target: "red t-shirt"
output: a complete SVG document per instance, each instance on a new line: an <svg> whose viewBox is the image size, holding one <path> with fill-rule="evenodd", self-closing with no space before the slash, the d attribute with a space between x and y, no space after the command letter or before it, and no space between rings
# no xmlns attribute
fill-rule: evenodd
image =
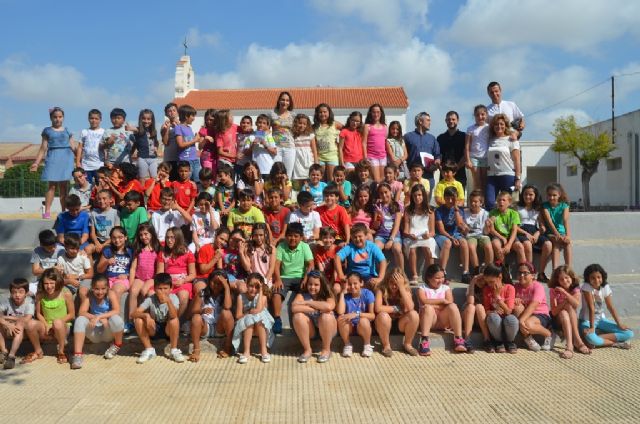
<svg viewBox="0 0 640 424"><path fill-rule="evenodd" d="M362 136L357 130L353 131L347 128L343 128L340 132L339 137L344 138L343 149L343 161L346 162L356 163L363 159Z"/></svg>
<svg viewBox="0 0 640 424"><path fill-rule="evenodd" d="M320 265L322 265L323 272L329 281L333 281L334 273L334 261L337 251L337 246L333 245L327 250L322 246L318 244L315 244L312 249L312 251L316 268L320 269Z"/></svg>
<svg viewBox="0 0 640 424"><path fill-rule="evenodd" d="M177 257L169 256L165 255L164 252L159 252L157 261L160 263L164 263L164 272L172 275L188 275L188 265L195 262L195 258L193 254L189 250L186 253Z"/></svg>
<svg viewBox="0 0 640 424"><path fill-rule="evenodd" d="M510 284L504 284L501 290L499 295L509 308L513 308L515 301L515 287ZM494 290L487 285L483 289L483 304L485 308L486 312L491 312L495 311L495 299Z"/></svg>
<svg viewBox="0 0 640 424"><path fill-rule="evenodd" d="M219 157L228 161L232 163L235 163L237 155L237 138L238 124L232 124L227 130L222 133L216 134L215 139L216 147L219 149L223 149L228 152L225 154L220 154Z"/></svg>
<svg viewBox="0 0 640 424"><path fill-rule="evenodd" d="M315 209L319 214L323 226L328 226L334 229L337 234L337 238L346 239L346 235L344 231L345 225L350 225L351 221L349 215L344 207L337 205L330 211L326 205L321 205Z"/></svg>
<svg viewBox="0 0 640 424"><path fill-rule="evenodd" d="M172 185L175 195L175 199L179 206L186 210L189 208L191 201L197 199L198 192L196 184L192 180L188 180L183 182L178 181L174 181Z"/></svg>
<svg viewBox="0 0 640 424"><path fill-rule="evenodd" d="M123 195L129 192L130 191L136 191L140 193L144 198L144 189L140 181L136 179L133 179L127 183L121 182L118 186L118 191Z"/></svg>
<svg viewBox="0 0 640 424"><path fill-rule="evenodd" d="M214 258L216 251L215 247L211 244L206 244L201 247L197 254L196 262L196 266L197 278L208 279L209 275L215 268L215 263L213 269L209 272L205 274L200 274L198 270L198 264L206 264L210 262Z"/></svg>
<svg viewBox="0 0 640 424"><path fill-rule="evenodd" d="M266 224L268 224L274 239L279 237L284 226L288 219L290 213L289 209L281 206L278 212L274 212L270 210L266 207L263 208L263 212Z"/></svg>
<svg viewBox="0 0 640 424"><path fill-rule="evenodd" d="M168 180L165 184L156 182L148 199L147 208L151 211L157 211L161 209L160 193L163 188L172 188L172 183ZM150 178L146 180L144 189L147 190L155 180Z"/></svg>

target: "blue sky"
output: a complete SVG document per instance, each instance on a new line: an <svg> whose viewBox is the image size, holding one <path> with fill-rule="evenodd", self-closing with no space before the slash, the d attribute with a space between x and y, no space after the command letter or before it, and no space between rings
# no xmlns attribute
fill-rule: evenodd
<svg viewBox="0 0 640 424"><path fill-rule="evenodd" d="M195 0L188 2L111 1L90 6L84 1L51 2L0 0L4 18L0 33L0 141L39 141L40 130L49 124L47 108L58 105L66 109L66 125L75 133L86 126L86 111L97 106L106 116L112 107L123 107L134 122L140 109L148 106L161 116L163 105L173 97L174 66L182 53L182 40L187 36L198 89L273 86L305 86L404 85L410 100L409 117L424 109L433 116L432 130L436 135L445 129L444 114L451 109L459 111L463 129L472 123L472 106L489 101L484 88L491 79L502 82L504 99L516 101L527 117L526 139L548 139L554 118L573 113L582 124L610 118L610 84L605 80L613 74L633 74L616 78L616 115L640 109L640 24L640 3L617 0L536 0L481 0L458 1L436 0L336 0L215 2ZM556 106L551 106L600 83L604 84Z"/></svg>

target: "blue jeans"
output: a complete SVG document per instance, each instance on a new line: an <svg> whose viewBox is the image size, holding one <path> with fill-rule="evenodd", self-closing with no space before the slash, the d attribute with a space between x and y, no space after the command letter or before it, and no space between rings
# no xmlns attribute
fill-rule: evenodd
<svg viewBox="0 0 640 424"><path fill-rule="evenodd" d="M201 169L200 159L196 159L194 160L189 160L190 165L191 169L191 178L195 183L199 183L199 173Z"/></svg>
<svg viewBox="0 0 640 424"><path fill-rule="evenodd" d="M501 191L506 191L510 193L512 192L512 188L515 184L515 175L504 175L500 176L487 176L487 184L485 192L485 201L486 209L490 211L494 207L497 194Z"/></svg>
<svg viewBox="0 0 640 424"><path fill-rule="evenodd" d="M614 334L617 342L624 342L630 340L634 335L633 331L629 330L623 330L613 321L605 318L594 321L594 327L597 332L602 333ZM595 332L588 334L583 333L590 328L590 323L588 320L580 321L580 331L582 332L587 343L597 347L605 345L602 337Z"/></svg>

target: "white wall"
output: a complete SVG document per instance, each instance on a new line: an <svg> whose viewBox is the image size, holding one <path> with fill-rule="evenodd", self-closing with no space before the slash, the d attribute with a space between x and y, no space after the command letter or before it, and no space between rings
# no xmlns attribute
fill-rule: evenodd
<svg viewBox="0 0 640 424"><path fill-rule="evenodd" d="M522 170L521 179L524 184L528 183L527 176L527 169L531 167L536 167L555 168L557 163L556 154L549 147L554 143L551 141L537 141L521 140L520 144L521 148L521 154Z"/></svg>

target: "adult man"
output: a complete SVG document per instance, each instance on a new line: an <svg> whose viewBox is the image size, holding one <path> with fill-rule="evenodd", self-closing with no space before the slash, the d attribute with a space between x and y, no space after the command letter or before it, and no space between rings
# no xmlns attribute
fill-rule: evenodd
<svg viewBox="0 0 640 424"><path fill-rule="evenodd" d="M487 106L488 114L488 122L490 123L493 117L497 114L501 113L506 115L509 119L513 130L513 133L519 140L525 127L525 120L522 112L514 102L502 100L501 87L498 82L492 81L487 85L487 92L492 102Z"/></svg>
<svg viewBox="0 0 640 424"><path fill-rule="evenodd" d="M404 135L404 139L407 147L408 155L407 162L409 169L413 163L420 163L426 168L422 178L429 179L431 190L435 188L435 182L433 172L439 167L441 160L441 156L439 144L434 136L428 132L430 127L431 119L429 114L425 112L420 112L415 118L415 130Z"/></svg>
<svg viewBox="0 0 640 424"><path fill-rule="evenodd" d="M455 111L449 111L446 115L445 122L447 126L447 131L439 135L437 139L442 157L442 163L446 163L449 161L456 163L457 169L455 179L461 183L465 188L467 179L466 174L465 163L466 159L464 154L466 133L458 130L459 114Z"/></svg>

